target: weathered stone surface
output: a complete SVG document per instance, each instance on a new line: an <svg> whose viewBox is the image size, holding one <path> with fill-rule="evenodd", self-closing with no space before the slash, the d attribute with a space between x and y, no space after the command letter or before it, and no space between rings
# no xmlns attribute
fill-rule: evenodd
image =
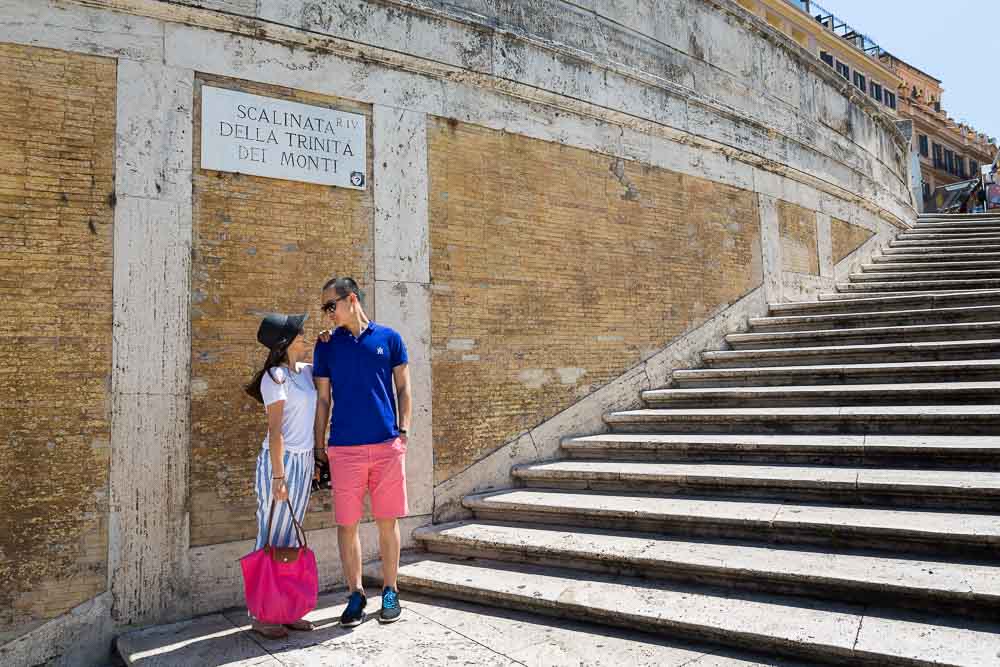
<svg viewBox="0 0 1000 667"><path fill-rule="evenodd" d="M126 665L140 667L168 667L184 665L198 665L218 664L260 667L279 667L286 663L280 662L259 645L245 628L239 628L222 614L214 614L195 619L126 634L117 640L117 652Z"/></svg>
<svg viewBox="0 0 1000 667"><path fill-rule="evenodd" d="M872 609L867 612L858 634L855 650L859 656L869 656L883 651L887 642L892 642L894 653L903 659L941 664L960 665L972 667L994 663L1000 658L1000 633L995 625L969 623L957 628L940 617L924 617L901 613L886 609Z"/></svg>
<svg viewBox="0 0 1000 667"><path fill-rule="evenodd" d="M428 204L427 119L426 114L375 105L373 116L375 223L374 221L375 276L378 281L428 284L430 279Z"/></svg>
<svg viewBox="0 0 1000 667"><path fill-rule="evenodd" d="M174 70L158 64L121 60L118 65L117 154L116 191L118 195L175 201L189 207L191 201L193 72L189 70Z"/></svg>
<svg viewBox="0 0 1000 667"><path fill-rule="evenodd" d="M100 664L105 660L114 635L114 628L111 617L112 595L105 592L34 628L8 642L0 638L0 663L7 665L52 665L56 667L75 667L82 664Z"/></svg>
<svg viewBox="0 0 1000 667"><path fill-rule="evenodd" d="M618 527L620 521L635 519L657 522L664 527L703 524L712 525L751 526L757 539L766 534L774 535L785 529L804 529L831 536L861 535L873 540L899 537L940 547L950 544L991 545L1000 544L1000 524L993 515L970 514L848 506L798 505L791 503L745 501L715 498L672 498L640 497L583 492L519 489L469 497L465 504L476 512L499 512L520 511L541 516L559 517L584 516L600 519L606 527Z"/></svg>
<svg viewBox="0 0 1000 667"><path fill-rule="evenodd" d="M142 17L91 7L68 6L57 0L1 0L0 5L0 42L21 44L137 61L162 62L164 55L163 44L164 26L162 22ZM111 103L115 97L111 96L106 101Z"/></svg>
<svg viewBox="0 0 1000 667"><path fill-rule="evenodd" d="M568 567L587 567L616 572L634 572L653 579L684 574L714 577L713 581L727 581L741 587L760 588L776 582L819 597L833 589L849 595L860 594L875 599L881 595L908 595L921 600L929 611L949 600L954 604L975 600L985 605L1000 605L1000 583L996 582L995 568L985 564L957 563L855 553L834 552L803 548L790 548L764 544L746 544L661 538L651 534L590 531L575 532L523 524L507 525L471 522L427 527L417 531L416 538L434 552L467 555L490 553L507 560L526 560Z"/></svg>
<svg viewBox="0 0 1000 667"><path fill-rule="evenodd" d="M683 628L688 636L725 637L727 643L762 649L796 650L802 653L849 656L861 621L861 607L837 604L818 604L802 601L791 607L789 600L775 596L751 595L725 597L716 590L695 588L678 584L669 585L592 575L582 578L569 571L521 565L512 566L492 561L464 562L443 558L425 557L405 565L400 572L401 586L434 591L442 595L560 615L570 614L579 619L667 633Z"/></svg>
<svg viewBox="0 0 1000 667"><path fill-rule="evenodd" d="M320 596L316 610L306 616L318 626L312 633L292 633L286 640L267 640L250 634L245 610L237 609L176 624L135 631L118 639L119 652L127 664L139 667L183 667L210 662L238 667L290 665L312 667L362 664L389 667L401 663L434 666L450 663L544 667L577 665L581 662L598 667L616 667L624 661L642 667L755 667L772 666L794 667L792 662L767 660L736 651L672 640L632 631L609 628L404 593L402 618L390 630L371 620L354 629L341 629L336 621L343 608L345 594L339 591ZM369 597L369 610L378 610L380 596Z"/></svg>

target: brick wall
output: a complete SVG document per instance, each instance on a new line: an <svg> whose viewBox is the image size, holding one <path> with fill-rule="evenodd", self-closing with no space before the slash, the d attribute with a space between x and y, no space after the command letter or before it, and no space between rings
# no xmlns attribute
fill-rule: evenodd
<svg viewBox="0 0 1000 667"><path fill-rule="evenodd" d="M195 94L194 178L194 251L192 287L191 545L210 544L255 537L254 464L267 428L263 408L244 393L242 387L266 358L266 350L255 341L256 329L265 312L310 312L306 335L313 339L320 325L319 291L326 279L335 274L353 275L372 295L373 255L373 216L372 185L364 191L202 170L200 165L200 82ZM311 104L333 107L367 115L370 146L370 108L345 101L270 86L204 78L204 83ZM306 527L331 526L329 496L313 498Z"/></svg>
<svg viewBox="0 0 1000 667"><path fill-rule="evenodd" d="M433 120L428 128L431 253L435 480L441 482L526 429L531 428L617 376L723 305L729 303L761 283L758 215L754 194L673 172L615 160L604 155L451 121Z"/></svg>
<svg viewBox="0 0 1000 667"><path fill-rule="evenodd" d="M819 264L816 222L816 212L785 201L778 201L778 210L783 270L792 272L815 275L819 275Z"/></svg>
<svg viewBox="0 0 1000 667"><path fill-rule="evenodd" d="M0 420L4 430L0 450L0 572L0 639L43 619L55 617L106 589L109 440L109 378L111 369L113 212L110 198L114 190L116 65L113 60L30 47L0 45L0 291Z"/></svg>
<svg viewBox="0 0 1000 667"><path fill-rule="evenodd" d="M832 217L831 222L831 232L832 254L834 264L840 262L875 234L870 230Z"/></svg>

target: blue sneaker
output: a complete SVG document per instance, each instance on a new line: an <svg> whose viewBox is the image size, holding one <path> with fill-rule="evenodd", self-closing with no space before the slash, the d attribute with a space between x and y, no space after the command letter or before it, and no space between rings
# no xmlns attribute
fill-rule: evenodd
<svg viewBox="0 0 1000 667"><path fill-rule="evenodd" d="M351 627L359 625L364 621L364 609L367 603L367 599L362 591L355 591L350 594L347 606L340 618L340 625L347 627Z"/></svg>
<svg viewBox="0 0 1000 667"><path fill-rule="evenodd" d="M392 623L399 619L401 612L401 608L398 597L398 592L390 587L386 586L383 590L382 595L382 606L379 618L379 623Z"/></svg>

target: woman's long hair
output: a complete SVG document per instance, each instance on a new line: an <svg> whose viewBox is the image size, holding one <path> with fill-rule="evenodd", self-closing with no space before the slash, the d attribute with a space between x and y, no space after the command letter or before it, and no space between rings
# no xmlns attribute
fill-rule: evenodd
<svg viewBox="0 0 1000 667"><path fill-rule="evenodd" d="M263 405L264 400L261 391L261 383L265 372L277 383L277 381L272 373L272 369L288 361L287 353L288 345L281 345L270 350L263 367L255 373L252 379L244 388L247 394Z"/></svg>

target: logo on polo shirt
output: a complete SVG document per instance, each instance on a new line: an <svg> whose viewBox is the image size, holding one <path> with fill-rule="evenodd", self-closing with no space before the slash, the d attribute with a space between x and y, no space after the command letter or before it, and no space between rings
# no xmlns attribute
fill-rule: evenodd
<svg viewBox="0 0 1000 667"><path fill-rule="evenodd" d="M384 350L381 346L377 348L377 354L380 355L384 355Z"/></svg>

